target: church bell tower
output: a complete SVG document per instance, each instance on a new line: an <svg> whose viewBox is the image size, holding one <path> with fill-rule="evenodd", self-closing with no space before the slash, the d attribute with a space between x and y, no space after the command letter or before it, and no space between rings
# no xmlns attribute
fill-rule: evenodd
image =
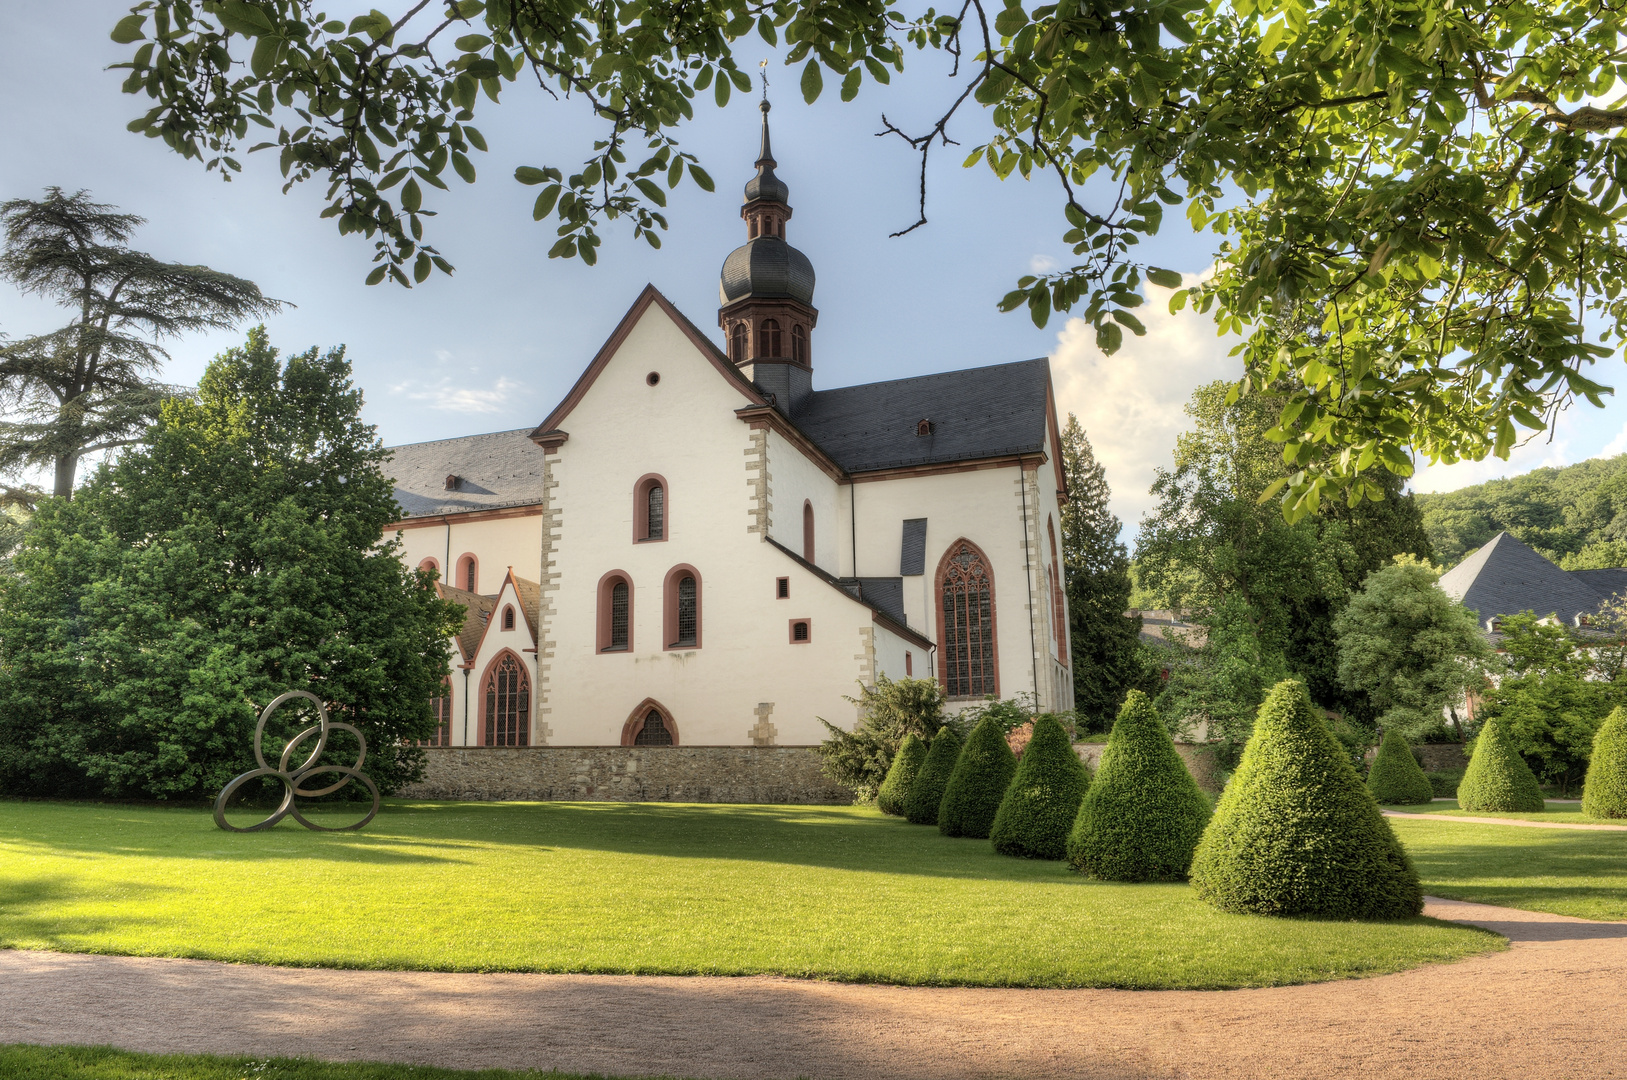
<svg viewBox="0 0 1627 1080"><path fill-rule="evenodd" d="M766 99L759 106L762 113L762 136L756 174L745 186L741 216L747 227L747 242L727 256L721 272L719 321L730 360L760 389L774 396L776 407L789 416L811 392L811 336L818 314L812 303L816 275L808 258L785 241L785 226L792 215L787 185L775 175L768 121L771 106Z"/></svg>

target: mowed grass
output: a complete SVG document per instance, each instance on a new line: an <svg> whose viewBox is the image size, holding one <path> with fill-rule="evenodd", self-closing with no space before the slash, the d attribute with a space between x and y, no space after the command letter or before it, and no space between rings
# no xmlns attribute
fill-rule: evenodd
<svg viewBox="0 0 1627 1080"><path fill-rule="evenodd" d="M1627 819L1598 817L1581 814L1581 803L1561 803L1548 801L1546 810L1540 813L1526 812L1470 811L1461 809L1455 799L1416 805L1388 806L1383 808L1408 813L1433 814L1448 817L1490 817L1564 824L1597 824L1614 825L1627 828Z"/></svg>
<svg viewBox="0 0 1627 1080"><path fill-rule="evenodd" d="M47 1047L11 1044L0 1046L0 1075L9 1080L458 1080L601 1080L579 1074L494 1069L470 1071L393 1064L320 1062L307 1059L231 1057L199 1055L156 1055L128 1052L105 1047Z"/></svg>
<svg viewBox="0 0 1627 1080"><path fill-rule="evenodd" d="M316 834L288 822L263 834L230 834L214 829L206 809L0 801L0 946L317 966L403 969L787 976L904 984L1071 987L1220 988L1289 984L1376 974L1503 948L1501 937L1424 918L1382 925L1225 915L1199 901L1185 884L1112 885L1082 879L1063 864L1002 858L985 841L950 839L867 808L589 803L392 803L361 833Z"/></svg>
<svg viewBox="0 0 1627 1080"><path fill-rule="evenodd" d="M1627 920L1627 832L1527 828L1437 820L1390 818L1390 822L1410 854L1428 895L1599 920Z"/></svg>

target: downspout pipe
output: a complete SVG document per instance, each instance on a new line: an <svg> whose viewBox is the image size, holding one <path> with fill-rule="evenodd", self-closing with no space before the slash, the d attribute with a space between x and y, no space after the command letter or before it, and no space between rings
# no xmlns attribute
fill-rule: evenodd
<svg viewBox="0 0 1627 1080"><path fill-rule="evenodd" d="M1034 627L1036 614L1034 606L1034 598L1028 504L1026 497L1026 470L1024 460L1019 456L1019 483L1022 497L1025 569L1025 581L1027 586L1033 686L1034 707L1037 711L1040 707L1038 691L1038 662L1037 639Z"/></svg>

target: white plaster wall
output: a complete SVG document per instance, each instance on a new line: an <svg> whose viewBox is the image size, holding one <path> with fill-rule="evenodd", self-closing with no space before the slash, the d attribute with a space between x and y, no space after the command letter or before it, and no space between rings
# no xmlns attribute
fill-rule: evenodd
<svg viewBox="0 0 1627 1080"><path fill-rule="evenodd" d="M408 567L415 567L426 557L433 557L441 568L442 581L462 589L464 582L451 580L451 574L462 554L473 553L477 559L477 592L490 595L501 586L508 567L512 565L517 576L536 582L540 575L540 510L518 517L466 522L412 524L398 531L403 543L402 560ZM449 527L450 531L450 564L447 560Z"/></svg>
<svg viewBox="0 0 1627 1080"><path fill-rule="evenodd" d="M839 529L842 519L838 509L839 502L846 499L845 490L780 434L770 430L768 439L771 501L770 536L799 555L803 553L803 508L805 501L811 503L815 517L815 563L828 572L841 577L839 553L848 545L847 534Z"/></svg>
<svg viewBox="0 0 1627 1080"><path fill-rule="evenodd" d="M892 632L879 623L875 623L873 641L876 657L876 672L893 680L906 678L905 652L914 653L914 659L920 666L916 668L914 677L925 677L926 673L922 655L924 651L920 646Z"/></svg>
<svg viewBox="0 0 1627 1080"><path fill-rule="evenodd" d="M752 431L732 413L748 402L657 307L651 306L561 426L569 435L552 469L558 484L552 494L561 517L553 561L560 580L552 598L556 611L548 631L546 740L553 745L616 745L631 711L648 696L669 709L685 745L750 745L760 703L772 703L777 745L813 745L827 735L815 716L851 726L856 714L844 696L858 693L862 628L871 627L870 611L747 531L752 519L746 466ZM699 570L701 589L701 649L672 651L662 648L662 584L669 568L684 562ZM625 570L634 584L633 649L624 653L596 652L597 583L610 570ZM633 484L652 471L667 478L670 511L667 541L632 542ZM789 620L811 618L812 642L790 644ZM790 577L790 599L775 599L779 576ZM783 449L769 467L776 480L789 459ZM775 518L783 514L784 497L776 491ZM645 382L651 370L662 376L655 388ZM800 548L800 499L794 535Z"/></svg>

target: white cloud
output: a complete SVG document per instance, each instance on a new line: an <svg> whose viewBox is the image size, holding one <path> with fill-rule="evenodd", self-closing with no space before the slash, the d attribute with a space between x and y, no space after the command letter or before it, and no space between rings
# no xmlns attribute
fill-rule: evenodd
<svg viewBox="0 0 1627 1080"><path fill-rule="evenodd" d="M420 402L435 410L471 414L493 414L511 412L517 400L528 396L517 381L500 377L492 388L486 389L468 386L466 377L455 378L448 376L431 383L415 380L392 386L390 392L411 401Z"/></svg>
<svg viewBox="0 0 1627 1080"><path fill-rule="evenodd" d="M1061 331L1052 364L1062 423L1069 412L1076 414L1106 472L1113 495L1111 508L1126 526L1126 540L1133 536L1144 512L1154 504L1148 492L1156 467L1171 465L1176 436L1190 427L1183 409L1195 388L1218 379L1235 379L1241 375L1241 360L1227 355L1239 339L1218 336L1211 316L1186 309L1172 316L1167 307L1172 290L1146 285L1147 303L1136 312L1148 331L1142 338L1126 333L1123 347L1112 357L1104 356L1095 344L1095 331L1081 319L1070 319ZM1196 284L1203 275L1186 275L1186 285Z"/></svg>
<svg viewBox="0 0 1627 1080"><path fill-rule="evenodd" d="M1048 255L1037 254L1030 257L1028 266L1030 273L1038 275L1048 273L1057 269L1060 265L1058 260Z"/></svg>
<svg viewBox="0 0 1627 1080"><path fill-rule="evenodd" d="M1512 449L1507 460L1489 456L1480 462L1465 461L1447 465L1425 465L1417 469L1410 481L1411 491L1422 493L1446 492L1496 479L1518 475L1538 468L1563 466L1573 463L1568 453L1570 442L1564 431L1565 423L1561 420L1560 429L1550 442L1546 433L1540 433L1528 442ZM1623 443L1613 451L1608 446L1602 456L1618 453L1627 446L1627 429L1610 444Z"/></svg>

